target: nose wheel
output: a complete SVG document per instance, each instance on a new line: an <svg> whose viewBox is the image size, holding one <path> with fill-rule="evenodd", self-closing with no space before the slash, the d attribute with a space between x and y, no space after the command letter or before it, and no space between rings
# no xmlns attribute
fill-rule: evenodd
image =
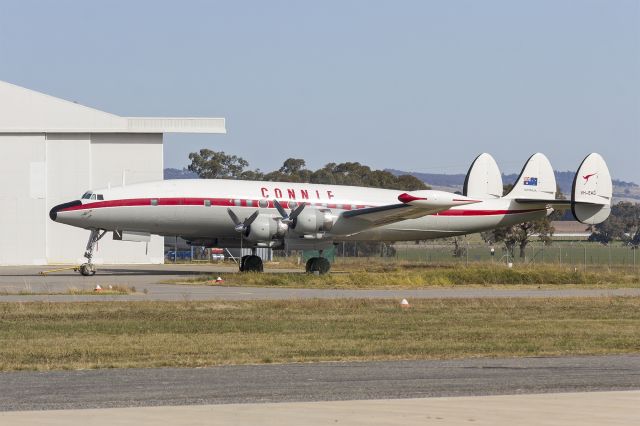
<svg viewBox="0 0 640 426"><path fill-rule="evenodd" d="M95 265L88 263L84 263L79 267L79 271L81 275L86 276L91 276L95 275L96 271Z"/></svg>

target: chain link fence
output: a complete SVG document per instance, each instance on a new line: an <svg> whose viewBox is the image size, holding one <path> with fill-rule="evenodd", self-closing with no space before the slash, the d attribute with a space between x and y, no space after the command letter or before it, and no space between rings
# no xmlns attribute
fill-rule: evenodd
<svg viewBox="0 0 640 426"><path fill-rule="evenodd" d="M433 263L444 262L498 262L520 264L550 264L574 266L617 266L636 267L640 266L640 254L637 249L619 244L602 245L597 243L579 242L564 242L548 245L538 242L529 243L521 254L518 245L511 252L503 245L490 245L479 243L471 243L459 240L458 244L438 242L414 244L394 244L395 254L390 259Z"/></svg>

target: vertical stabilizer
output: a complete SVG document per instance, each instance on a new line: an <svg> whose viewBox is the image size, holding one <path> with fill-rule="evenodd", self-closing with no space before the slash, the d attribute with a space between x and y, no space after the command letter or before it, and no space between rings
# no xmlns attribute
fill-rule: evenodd
<svg viewBox="0 0 640 426"><path fill-rule="evenodd" d="M500 198L503 193L503 185L501 173L493 157L487 153L482 153L473 161L469 169L464 182L463 193L467 197L483 199Z"/></svg>
<svg viewBox="0 0 640 426"><path fill-rule="evenodd" d="M554 200L556 193L556 183L554 171L546 156L540 153L536 153L530 157L525 164L512 189L504 198L517 199L515 198L529 199Z"/></svg>
<svg viewBox="0 0 640 426"><path fill-rule="evenodd" d="M596 153L591 153L582 162L579 167L574 178L571 197L571 202L572 212L575 218L579 221L586 224L596 224L602 222L609 216L612 197L612 181L607 165L602 156Z"/></svg>

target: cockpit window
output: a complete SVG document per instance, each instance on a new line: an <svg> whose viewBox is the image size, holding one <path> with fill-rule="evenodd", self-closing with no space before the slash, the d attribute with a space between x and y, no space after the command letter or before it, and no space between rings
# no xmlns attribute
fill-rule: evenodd
<svg viewBox="0 0 640 426"><path fill-rule="evenodd" d="M104 200L104 198L103 194L96 194L91 191L88 191L84 193L81 198L83 199L92 200Z"/></svg>

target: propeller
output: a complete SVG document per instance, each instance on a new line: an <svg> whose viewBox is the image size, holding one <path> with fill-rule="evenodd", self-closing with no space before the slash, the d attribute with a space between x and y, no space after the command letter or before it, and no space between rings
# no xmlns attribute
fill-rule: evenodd
<svg viewBox="0 0 640 426"><path fill-rule="evenodd" d="M237 215L229 207L227 210L229 215L234 223L234 230L243 234L248 230L250 226L255 220L259 216L259 211L257 210L251 215L247 218L243 219L245 220L241 222Z"/></svg>
<svg viewBox="0 0 640 426"><path fill-rule="evenodd" d="M282 217L281 222L289 225L293 224L295 220L301 213L304 209L306 205L305 203L301 203L299 206L292 210L289 215L283 207L278 201L274 199L273 202L275 207L278 211Z"/></svg>

